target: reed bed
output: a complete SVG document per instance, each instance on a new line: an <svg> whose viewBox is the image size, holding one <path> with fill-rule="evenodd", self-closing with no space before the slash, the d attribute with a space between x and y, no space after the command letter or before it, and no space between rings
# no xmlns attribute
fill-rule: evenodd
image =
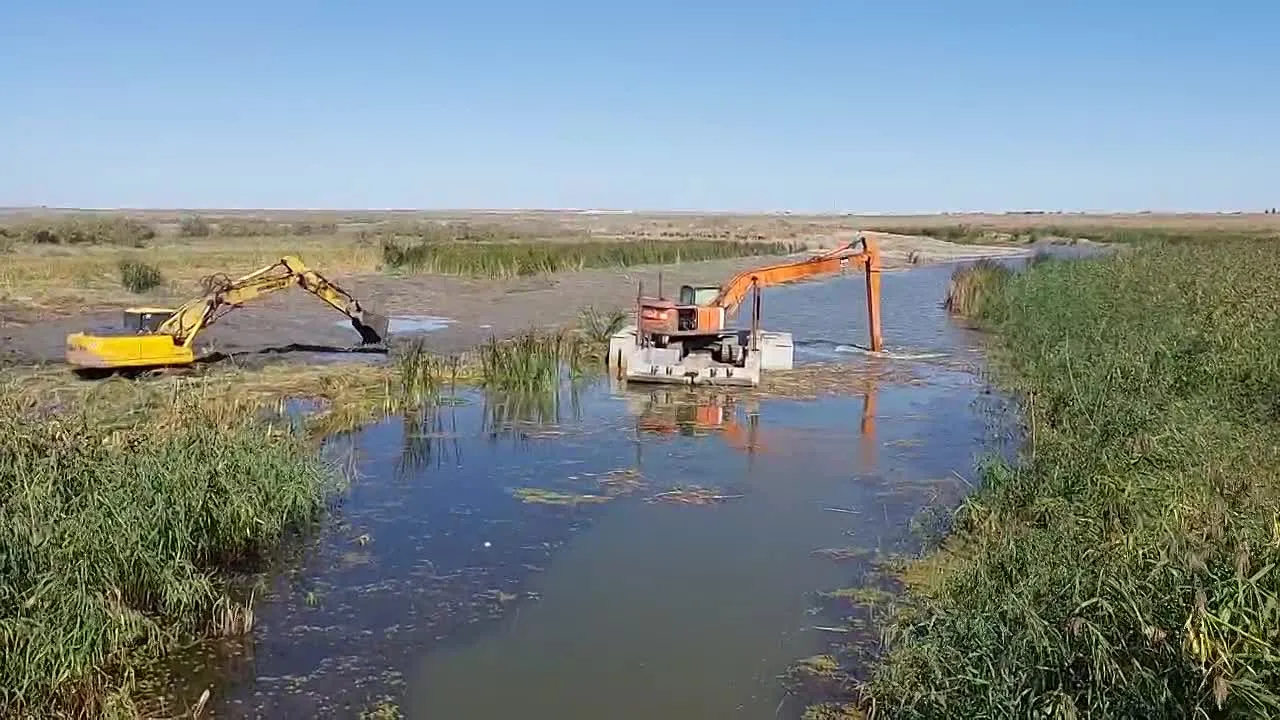
<svg viewBox="0 0 1280 720"><path fill-rule="evenodd" d="M950 278L943 303L944 308L950 312L965 317L973 317L981 313L983 307L994 295L998 295L1012 273L1009 267L997 261L984 258L956 269Z"/></svg>
<svg viewBox="0 0 1280 720"><path fill-rule="evenodd" d="M0 237L8 238L16 242L38 245L109 245L131 247L143 247L157 235L155 228L148 223L126 216L83 217L32 219L12 224L0 225Z"/></svg>
<svg viewBox="0 0 1280 720"><path fill-rule="evenodd" d="M228 569L261 559L287 532L305 526L323 509L324 496L335 487L335 475L289 431L247 417L231 423L205 413L199 404L179 398L167 412L129 425L101 422L90 408L43 415L26 394L9 387L0 396L0 651L0 717L78 717L129 716L129 671L198 636L246 632L251 626L251 607L230 591Z"/></svg>
<svg viewBox="0 0 1280 720"><path fill-rule="evenodd" d="M982 484L961 506L944 543L905 568L906 598L885 629L886 653L861 692L876 717L1221 718L1280 717L1280 399L1280 258L1273 243L1237 239L1211 243L1155 243L1137 253L1035 264L1007 279L976 313L995 333L993 361L995 376L1023 399L1028 442L1018 462L991 461L981 468Z"/></svg>
<svg viewBox="0 0 1280 720"><path fill-rule="evenodd" d="M137 294L144 293L160 286L165 281L159 267L143 262L125 259L118 263L121 285L131 292Z"/></svg>
<svg viewBox="0 0 1280 720"><path fill-rule="evenodd" d="M620 240L616 241L556 242L522 242L426 241L405 245L390 240L383 245L383 266L388 269L407 272L506 278L591 268L668 264L732 258L789 254L802 248L789 243L705 241Z"/></svg>
<svg viewBox="0 0 1280 720"><path fill-rule="evenodd" d="M1098 224L1056 224L1047 222L1020 227L966 223L912 226L884 226L867 229L892 234L925 236L960 244L1059 242L1069 243L1080 240L1110 244L1133 245L1156 243L1199 242L1216 243L1243 240L1280 240L1280 229L1261 227L1254 228L1158 227L1147 227Z"/></svg>

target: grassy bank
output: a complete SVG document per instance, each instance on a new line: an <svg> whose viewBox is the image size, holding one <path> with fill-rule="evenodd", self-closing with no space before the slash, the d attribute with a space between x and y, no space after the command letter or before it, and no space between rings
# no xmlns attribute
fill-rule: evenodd
<svg viewBox="0 0 1280 720"><path fill-rule="evenodd" d="M906 569L907 599L885 629L886 654L864 690L864 701L881 716L894 718L1265 717L1280 715L1280 462L1280 259L1271 243L1226 239L1218 243L1150 245L1142 251L1099 260L1039 262L1020 274L993 281L971 312L994 331L997 376L1025 399L1028 442L1019 464L993 463L982 470L982 486L958 509L951 534L941 547Z"/></svg>
<svg viewBox="0 0 1280 720"><path fill-rule="evenodd" d="M0 717L134 717L138 711L129 678L132 669L158 658L177 644L204 635L245 633L252 625L252 608L229 587L229 568L256 560L290 531L315 518L335 477L296 437L241 415L228 424L204 413L198 404L180 399L131 423L105 423L92 405L63 409L56 417L41 413L27 401L36 397L8 384L0 395L0 624Z"/></svg>
<svg viewBox="0 0 1280 720"><path fill-rule="evenodd" d="M466 352L445 355L433 351L428 337L395 344L386 363L333 363L317 364L275 363L246 369L231 361L195 368L191 373L133 381L118 377L92 382L79 380L63 365L9 369L10 393L47 408L97 408L103 428L124 428L171 408L174 397L184 397L224 425L265 408L275 409L288 400L312 400L320 403L303 425L313 437L355 428L378 418L435 403L460 388L480 388L501 393L546 394L568 378L603 371L609 338L627 318L621 310L583 307L577 322L558 329L531 329L511 337L492 339Z"/></svg>
<svg viewBox="0 0 1280 720"><path fill-rule="evenodd" d="M407 245L390 242L383 245L383 264L387 268L399 271L491 277L512 277L590 268L667 264L744 257L788 254L800 248L788 243L763 243L690 240L686 241L619 241L490 243L470 242L423 242Z"/></svg>
<svg viewBox="0 0 1280 720"><path fill-rule="evenodd" d="M285 255L297 255L331 279L348 273L375 273L380 259L377 245L363 244L347 236L281 236L250 239L221 237L194 239L162 235L146 242L144 248L115 244L13 244L8 253L0 254L0 303L77 313L96 306L113 307L138 302L122 273L122 265L153 265L162 275L159 284L149 289L156 303L170 303L188 300L201 292L201 279L220 272L235 277L274 263Z"/></svg>
<svg viewBox="0 0 1280 720"><path fill-rule="evenodd" d="M1202 227L1191 225L1184 227L1163 227L1096 224L1055 224L1051 222L1027 223L1023 226L970 223L924 225L882 225L866 229L889 233L925 236L961 244L1016 244L1040 242L1068 242L1083 240L1101 243L1128 245L1139 244L1193 242L1218 243L1241 240L1280 240L1280 227L1249 227L1227 228Z"/></svg>

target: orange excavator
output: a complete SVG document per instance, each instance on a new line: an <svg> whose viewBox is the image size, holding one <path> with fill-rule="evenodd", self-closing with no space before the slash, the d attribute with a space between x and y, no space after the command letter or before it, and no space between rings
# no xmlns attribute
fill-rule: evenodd
<svg viewBox="0 0 1280 720"><path fill-rule="evenodd" d="M720 286L681 286L677 301L662 297L660 282L658 297L645 297L642 285L638 291L636 312L637 326L616 336L611 344L609 360L628 381L723 385L759 385L760 370L791 368L793 352L789 333L765 333L760 326L760 291L765 287L844 272L859 266L865 272L870 351L879 352L883 347L880 318L880 253L873 240L860 235L855 241L813 257L744 271ZM750 294L754 300L751 329L727 328L726 321Z"/></svg>
<svg viewBox="0 0 1280 720"><path fill-rule="evenodd" d="M728 445L751 454L763 448L758 438L759 413L758 402L745 401L746 428L738 420L739 400L730 394L675 395L668 391L656 391L644 397L643 405L633 410L637 417L637 432L665 436L719 434Z"/></svg>

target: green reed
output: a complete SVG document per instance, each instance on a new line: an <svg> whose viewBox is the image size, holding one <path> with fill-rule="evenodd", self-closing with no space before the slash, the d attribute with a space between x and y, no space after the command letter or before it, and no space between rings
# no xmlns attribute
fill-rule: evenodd
<svg viewBox="0 0 1280 720"><path fill-rule="evenodd" d="M1152 243L1135 252L1100 259L1043 261L1007 279L976 313L996 334L992 366L998 380L1021 396L1026 413L1026 446L1018 463L991 462L982 467L982 485L959 507L948 539L908 568L906 602L885 629L886 654L863 691L865 703L883 717L1206 718L1280 716L1280 295L1280 257L1273 243L1238 239L1209 243Z"/></svg>
<svg viewBox="0 0 1280 720"><path fill-rule="evenodd" d="M948 311L962 316L972 317L980 313L985 303L999 293L1011 274L1009 267L992 259L982 259L960 267L953 272L949 281L943 305Z"/></svg>
<svg viewBox="0 0 1280 720"><path fill-rule="evenodd" d="M389 269L412 272L504 278L593 268L667 264L755 256L784 255L799 249L788 243L727 242L706 240L671 241L649 240L615 241L551 242L539 241L519 242L425 241L407 245L389 242L383 244L383 266Z"/></svg>
<svg viewBox="0 0 1280 720"><path fill-rule="evenodd" d="M0 394L0 655L0 717L100 717L129 709L128 677L132 668L160 657L177 644L205 635L244 632L251 626L252 612L229 593L228 568L256 560L269 552L290 529L302 526L319 513L334 476L292 433L243 418L231 424L204 415L198 403L175 399L173 412L115 428L82 411L65 409L57 415L35 415L18 393Z"/></svg>

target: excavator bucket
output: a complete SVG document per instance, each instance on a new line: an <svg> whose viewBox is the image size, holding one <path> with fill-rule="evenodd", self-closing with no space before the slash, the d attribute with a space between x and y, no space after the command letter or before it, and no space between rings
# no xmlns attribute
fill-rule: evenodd
<svg viewBox="0 0 1280 720"><path fill-rule="evenodd" d="M384 343L389 335L389 317L370 311L364 310L357 316L352 316L351 321L352 325L360 335L362 343L366 345Z"/></svg>

